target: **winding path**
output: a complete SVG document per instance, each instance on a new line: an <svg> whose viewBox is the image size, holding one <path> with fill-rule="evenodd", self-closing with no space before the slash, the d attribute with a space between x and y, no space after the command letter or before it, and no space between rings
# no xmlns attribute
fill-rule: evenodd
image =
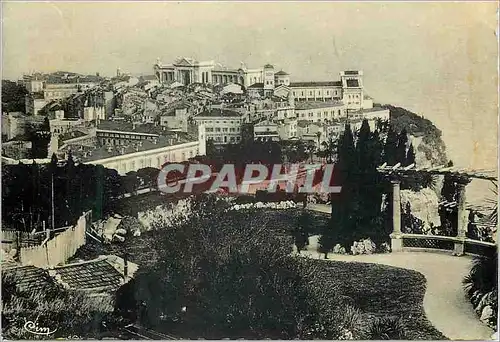
<svg viewBox="0 0 500 342"><path fill-rule="evenodd" d="M466 256L460 257L454 257L448 254L416 252L404 252L400 253L363 255L352 256L348 255L329 254L327 259L335 261L357 262L381 264L414 270L424 275L427 280L427 287L423 303L426 316L433 325L446 336L452 340L490 340L494 331L480 321L474 311L472 305L466 297L462 285L462 279L467 273L470 266L471 258ZM302 255L314 258L324 257L317 252L305 251Z"/></svg>

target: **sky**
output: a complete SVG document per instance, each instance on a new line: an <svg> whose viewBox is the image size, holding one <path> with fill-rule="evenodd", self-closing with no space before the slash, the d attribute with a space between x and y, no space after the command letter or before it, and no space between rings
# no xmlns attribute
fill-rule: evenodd
<svg viewBox="0 0 500 342"><path fill-rule="evenodd" d="M462 167L493 168L497 167L498 70L497 6L495 2L386 3L282 2L180 2L120 2L80 3L48 2L3 2L3 53L2 66L3 78L14 79L32 70L47 71L61 70L110 76L118 69L136 74L152 74L152 66L159 57L164 64L182 56L203 60L213 60L238 68L243 61L251 69L269 63L291 74L292 81L321 80L338 80L340 70L355 69L364 71L366 92L378 102L402 106L430 119L442 130L449 158Z"/></svg>

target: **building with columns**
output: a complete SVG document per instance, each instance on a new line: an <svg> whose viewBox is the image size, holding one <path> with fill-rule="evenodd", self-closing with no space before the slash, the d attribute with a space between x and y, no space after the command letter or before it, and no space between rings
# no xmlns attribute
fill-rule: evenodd
<svg viewBox="0 0 500 342"><path fill-rule="evenodd" d="M363 71L357 70L348 70L340 72L340 80L322 81L291 82L289 74L282 70L275 72L274 65L266 64L262 68L248 69L243 62L239 68L228 68L214 61L205 61L201 62L183 56L171 64L165 65L159 59L154 66L154 73L160 83L167 83L178 82L184 85L195 83L214 84L225 84L234 83L242 85L247 88L250 95L254 97L267 97L280 92L280 96L292 95L295 101L299 102L318 101L342 101L345 105L347 110L362 110L373 106L371 99L365 94L363 86Z"/></svg>
<svg viewBox="0 0 500 342"><path fill-rule="evenodd" d="M178 59L171 64L164 64L158 59L153 68L155 75L160 83L165 83L178 82L184 85L193 83L216 84L223 84L236 83L248 87L254 84L262 84L266 91L271 94L276 84L280 84L289 85L289 76L285 71L274 72L274 66L267 64L261 68L249 69L242 62L239 68L228 68L214 61L198 61L191 58L183 57Z"/></svg>

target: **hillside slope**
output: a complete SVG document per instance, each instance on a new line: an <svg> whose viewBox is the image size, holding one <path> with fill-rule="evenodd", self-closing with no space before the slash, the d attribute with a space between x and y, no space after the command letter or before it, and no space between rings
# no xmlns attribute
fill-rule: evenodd
<svg viewBox="0 0 500 342"><path fill-rule="evenodd" d="M410 111L403 108L390 105L383 105L383 107L390 110L390 119L394 128L398 133L405 127L410 137L412 143L416 152L416 162L418 166L423 167L437 166L446 164L448 160L446 154L446 147L442 138L442 132L429 120Z"/></svg>

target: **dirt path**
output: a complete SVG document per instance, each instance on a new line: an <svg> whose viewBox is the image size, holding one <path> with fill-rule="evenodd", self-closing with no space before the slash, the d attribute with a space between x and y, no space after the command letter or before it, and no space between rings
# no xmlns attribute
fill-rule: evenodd
<svg viewBox="0 0 500 342"><path fill-rule="evenodd" d="M462 287L463 276L467 274L471 258L466 256L460 257L454 257L446 254L415 252L404 252L400 253L382 254L352 256L348 255L329 254L327 259L339 261L373 263L399 267L414 270L423 274L427 280L427 288L424 298L424 309L427 317L434 326L446 336L452 340L490 340L494 331L480 321L474 311L472 305L466 297ZM313 258L324 258L316 252L307 251L302 253Z"/></svg>

